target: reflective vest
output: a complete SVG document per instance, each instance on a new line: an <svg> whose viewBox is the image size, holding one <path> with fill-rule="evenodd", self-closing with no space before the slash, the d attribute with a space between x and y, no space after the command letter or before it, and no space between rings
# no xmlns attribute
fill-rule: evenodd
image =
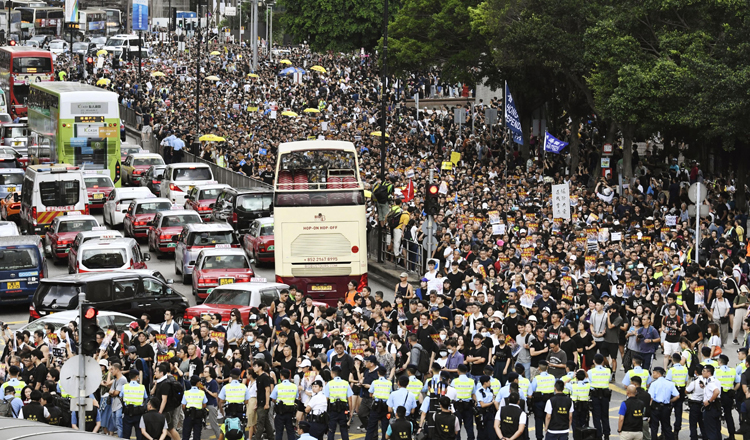
<svg viewBox="0 0 750 440"><path fill-rule="evenodd" d="M225 395L227 403L244 403L247 388L244 384L237 382L231 383L225 387Z"/></svg>
<svg viewBox="0 0 750 440"><path fill-rule="evenodd" d="M206 397L205 392L199 389L191 389L184 392L184 397L186 401L186 408L192 408L201 409L203 406L203 402Z"/></svg>
<svg viewBox="0 0 750 440"><path fill-rule="evenodd" d="M571 394L571 398L574 402L577 401L584 402L589 400L590 384L586 381L576 381L571 384L572 390Z"/></svg>
<svg viewBox="0 0 750 440"><path fill-rule="evenodd" d="M646 390L649 376L649 372L648 371L641 368L637 373L634 369L629 370L627 374L631 381L633 376L637 376L641 378L641 387ZM684 386L684 382L683 381L683 385L677 385L680 386Z"/></svg>
<svg viewBox="0 0 750 440"><path fill-rule="evenodd" d="M24 381L16 379L19 382L15 384L11 384L7 382L2 385L2 393L4 397L4 393L6 386L13 386L15 390L15 396L19 398L21 398L21 394L22 390L26 387L26 383ZM66 396L63 391L61 386L60 388L62 393L63 398L64 397L73 397L71 396Z"/></svg>
<svg viewBox="0 0 750 440"><path fill-rule="evenodd" d="M415 399L418 399L423 387L423 383L419 380L412 376L409 381L408 385L407 386L407 390L413 395Z"/></svg>
<svg viewBox="0 0 750 440"><path fill-rule="evenodd" d="M131 382L123 386L123 403L126 405L142 406L144 401L144 397L146 390L145 386L141 384L133 385Z"/></svg>
<svg viewBox="0 0 750 440"><path fill-rule="evenodd" d="M348 392L349 386L348 382L342 379L337 378L328 382L329 398L332 401L346 401ZM289 384L293 387L295 385Z"/></svg>
<svg viewBox="0 0 750 440"><path fill-rule="evenodd" d="M744 361L740 362L739 362L735 368L736 371L736 367L740 367L741 371L742 372L744 373L746 371L747 367Z"/></svg>
<svg viewBox="0 0 750 440"><path fill-rule="evenodd" d="M499 380L495 378L492 378L490 383L490 387L492 391L494 396L498 395L500 390L502 387Z"/></svg>
<svg viewBox="0 0 750 440"><path fill-rule="evenodd" d="M530 386L530 382L527 378L523 377L519 377L518 382L519 386L519 390L523 396L528 396L528 389Z"/></svg>
<svg viewBox="0 0 750 440"><path fill-rule="evenodd" d="M589 372L591 379L591 387L600 389L605 388L609 388L609 384L611 376L611 369L604 367L597 366L592 369Z"/></svg>
<svg viewBox="0 0 750 440"><path fill-rule="evenodd" d="M535 380L537 384L536 391L541 394L554 394L554 384L556 380L555 377L545 372L537 376L536 376Z"/></svg>
<svg viewBox="0 0 750 440"><path fill-rule="evenodd" d="M472 394L475 386L474 380L470 379L463 374L453 381L452 386L456 389L457 393L457 400L469 400L472 398Z"/></svg>
<svg viewBox="0 0 750 440"><path fill-rule="evenodd" d="M717 361L713 359L709 359L701 362L702 367L703 366L707 365L711 365L714 367L715 371L719 369L719 366Z"/></svg>
<svg viewBox="0 0 750 440"><path fill-rule="evenodd" d="M392 386L391 382L386 379L382 377L372 383L373 394L373 398L384 401L388 399L392 390Z"/></svg>
<svg viewBox="0 0 750 440"><path fill-rule="evenodd" d="M574 373L570 372L572 373L568 373L560 379L566 384L569 383L569 382L575 378L575 377Z"/></svg>
<svg viewBox="0 0 750 440"><path fill-rule="evenodd" d="M721 384L722 388L722 391L726 392L733 388L736 375L736 370L732 369L727 366L723 366L716 370L715 371L715 375Z"/></svg>
<svg viewBox="0 0 750 440"><path fill-rule="evenodd" d="M688 375L688 371L687 367L678 364L670 368L672 380L676 387L680 387L681 388L686 386L687 379Z"/></svg>
<svg viewBox="0 0 750 440"><path fill-rule="evenodd" d="M65 392L65 391L62 386L60 386L61 396L61 397L66 398L73 398L73 396Z"/></svg>

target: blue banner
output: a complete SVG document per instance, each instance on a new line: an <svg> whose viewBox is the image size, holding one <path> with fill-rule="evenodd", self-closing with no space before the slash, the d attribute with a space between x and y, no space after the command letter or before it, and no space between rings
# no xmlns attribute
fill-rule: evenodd
<svg viewBox="0 0 750 440"><path fill-rule="evenodd" d="M132 21L132 29L137 31L141 31L148 30L148 0L133 0Z"/></svg>
<svg viewBox="0 0 750 440"><path fill-rule="evenodd" d="M569 144L560 140L551 135L547 132L545 132L544 151L546 152L558 154Z"/></svg>
<svg viewBox="0 0 750 440"><path fill-rule="evenodd" d="M506 124L512 133L514 142L523 145L523 135L519 116L513 99L506 82L505 89L505 114Z"/></svg>

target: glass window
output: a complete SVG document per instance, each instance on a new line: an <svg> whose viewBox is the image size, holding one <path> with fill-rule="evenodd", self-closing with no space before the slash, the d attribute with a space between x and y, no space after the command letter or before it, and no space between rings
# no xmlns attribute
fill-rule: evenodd
<svg viewBox="0 0 750 440"><path fill-rule="evenodd" d="M216 189L205 189L201 191L199 196L199 200L206 200L217 199L217 198L222 191L221 187Z"/></svg>
<svg viewBox="0 0 750 440"><path fill-rule="evenodd" d="M250 267L244 255L226 255L222 256L216 255L212 255L204 258L203 269L245 269Z"/></svg>
<svg viewBox="0 0 750 440"><path fill-rule="evenodd" d="M0 248L0 270L10 270L29 269L36 268L38 264L37 254L35 250L30 248L20 249L6 249Z"/></svg>
<svg viewBox="0 0 750 440"><path fill-rule="evenodd" d="M69 307L67 306L77 305L78 301L77 296L78 295L76 285L72 284L64 284L42 283L39 288L39 295L41 299L41 307L48 307L57 306L64 309Z"/></svg>
<svg viewBox="0 0 750 440"><path fill-rule="evenodd" d="M270 193L266 194L254 194L240 195L237 204L237 210L248 211L270 210L273 203L273 195Z"/></svg>
<svg viewBox="0 0 750 440"><path fill-rule="evenodd" d="M272 302L279 297L277 289L265 289L260 292L260 305L271 306Z"/></svg>
<svg viewBox="0 0 750 440"><path fill-rule="evenodd" d="M87 301L96 302L102 302L110 300L110 281L98 281L87 284L86 289L86 297Z"/></svg>
<svg viewBox="0 0 750 440"><path fill-rule="evenodd" d="M170 202L149 202L138 204L136 208L136 214L152 214L157 212L171 209L172 205Z"/></svg>
<svg viewBox="0 0 750 440"><path fill-rule="evenodd" d="M210 168L198 167L193 168L176 168L173 174L174 178L172 179L175 181L208 180L212 180L213 178Z"/></svg>
<svg viewBox="0 0 750 440"><path fill-rule="evenodd" d="M123 267L127 259L127 253L125 249L87 249L82 252L81 261L84 266L89 269L115 269Z"/></svg>
<svg viewBox="0 0 750 440"><path fill-rule="evenodd" d="M84 180L87 188L109 188L114 187L112 180L108 177L85 177Z"/></svg>
<svg viewBox="0 0 750 440"><path fill-rule="evenodd" d="M15 184L19 185L23 183L23 179L24 175L20 173L16 173L12 174L0 174L0 185L6 185Z"/></svg>
<svg viewBox="0 0 750 440"><path fill-rule="evenodd" d="M14 57L13 62L13 73L48 73L52 72L52 62L51 57Z"/></svg>
<svg viewBox="0 0 750 440"><path fill-rule="evenodd" d="M133 158L132 164L133 166L160 165L164 163L162 158L158 157L155 157L151 158Z"/></svg>
<svg viewBox="0 0 750 440"><path fill-rule="evenodd" d="M171 215L164 217L162 222L161 227L172 227L185 225L190 224L197 224L202 223L199 215L185 214L187 215Z"/></svg>
<svg viewBox="0 0 750 440"><path fill-rule="evenodd" d="M131 299L135 298L139 290L139 283L137 279L133 280L118 280L113 283L114 289L114 300L123 299Z"/></svg>
<svg viewBox="0 0 750 440"><path fill-rule="evenodd" d="M234 244L234 235L232 231L211 231L209 232L196 232L192 233L189 241L189 245L194 246L210 246L218 244Z"/></svg>
<svg viewBox="0 0 750 440"><path fill-rule="evenodd" d="M93 227L97 227L98 225L96 221L92 219L86 219L84 220L77 220L61 221L57 229L57 233L64 232L73 232L90 231Z"/></svg>
<svg viewBox="0 0 750 440"><path fill-rule="evenodd" d="M251 291L241 290L234 290L215 288L205 301L206 304L218 304L240 306L249 306L252 293Z"/></svg>
<svg viewBox="0 0 750 440"><path fill-rule="evenodd" d="M109 317L112 321L112 322L117 328L119 330L127 330L130 323L134 321L128 316L117 315L113 315Z"/></svg>
<svg viewBox="0 0 750 440"><path fill-rule="evenodd" d="M143 289L146 296L157 296L162 294L165 290L163 285L155 280L146 278L142 280L143 285Z"/></svg>
<svg viewBox="0 0 750 440"><path fill-rule="evenodd" d="M78 204L80 196L79 180L67 180L65 181L47 181L39 183L39 187L40 197L43 205L48 206L69 206Z"/></svg>
<svg viewBox="0 0 750 440"><path fill-rule="evenodd" d="M311 182L315 181L314 179L318 173L312 171L325 170L351 170L353 176L356 169L356 160L355 153L346 151L336 150L311 150L309 151L297 151L284 154L280 157L281 165L280 170L287 170L291 171L304 170L313 178Z"/></svg>
<svg viewBox="0 0 750 440"><path fill-rule="evenodd" d="M274 225L272 224L265 224L267 225L263 225L261 231L259 235L262 236L273 236L274 234Z"/></svg>

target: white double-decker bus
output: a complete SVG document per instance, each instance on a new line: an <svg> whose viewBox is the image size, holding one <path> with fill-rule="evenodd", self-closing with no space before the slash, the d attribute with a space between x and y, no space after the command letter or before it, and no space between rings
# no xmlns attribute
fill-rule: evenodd
<svg viewBox="0 0 750 440"><path fill-rule="evenodd" d="M353 282L358 291L367 284L366 210L363 185L361 181L356 150L352 143L339 141L320 141L315 140L279 144L274 199L275 269L277 281L295 286L300 293L311 295L313 299L335 305L337 300L346 296L348 282Z"/></svg>

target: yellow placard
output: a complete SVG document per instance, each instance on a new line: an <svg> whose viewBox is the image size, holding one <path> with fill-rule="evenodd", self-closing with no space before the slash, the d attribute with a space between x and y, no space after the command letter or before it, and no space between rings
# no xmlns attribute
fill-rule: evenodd
<svg viewBox="0 0 750 440"><path fill-rule="evenodd" d="M255 107L247 107L247 111L250 112L256 112L258 111L258 107L257 106Z"/></svg>
<svg viewBox="0 0 750 440"><path fill-rule="evenodd" d="M365 198L371 198L372 194L370 191L366 190L365 189L364 194Z"/></svg>
<svg viewBox="0 0 750 440"><path fill-rule="evenodd" d="M452 170L453 166L453 162L447 161L443 161L442 164L441 169L444 170Z"/></svg>
<svg viewBox="0 0 750 440"><path fill-rule="evenodd" d="M450 162L452 162L455 166L461 159L461 153L455 152L451 152Z"/></svg>
<svg viewBox="0 0 750 440"><path fill-rule="evenodd" d="M114 138L119 137L119 131L117 128L113 127L99 127L99 137L102 138Z"/></svg>

